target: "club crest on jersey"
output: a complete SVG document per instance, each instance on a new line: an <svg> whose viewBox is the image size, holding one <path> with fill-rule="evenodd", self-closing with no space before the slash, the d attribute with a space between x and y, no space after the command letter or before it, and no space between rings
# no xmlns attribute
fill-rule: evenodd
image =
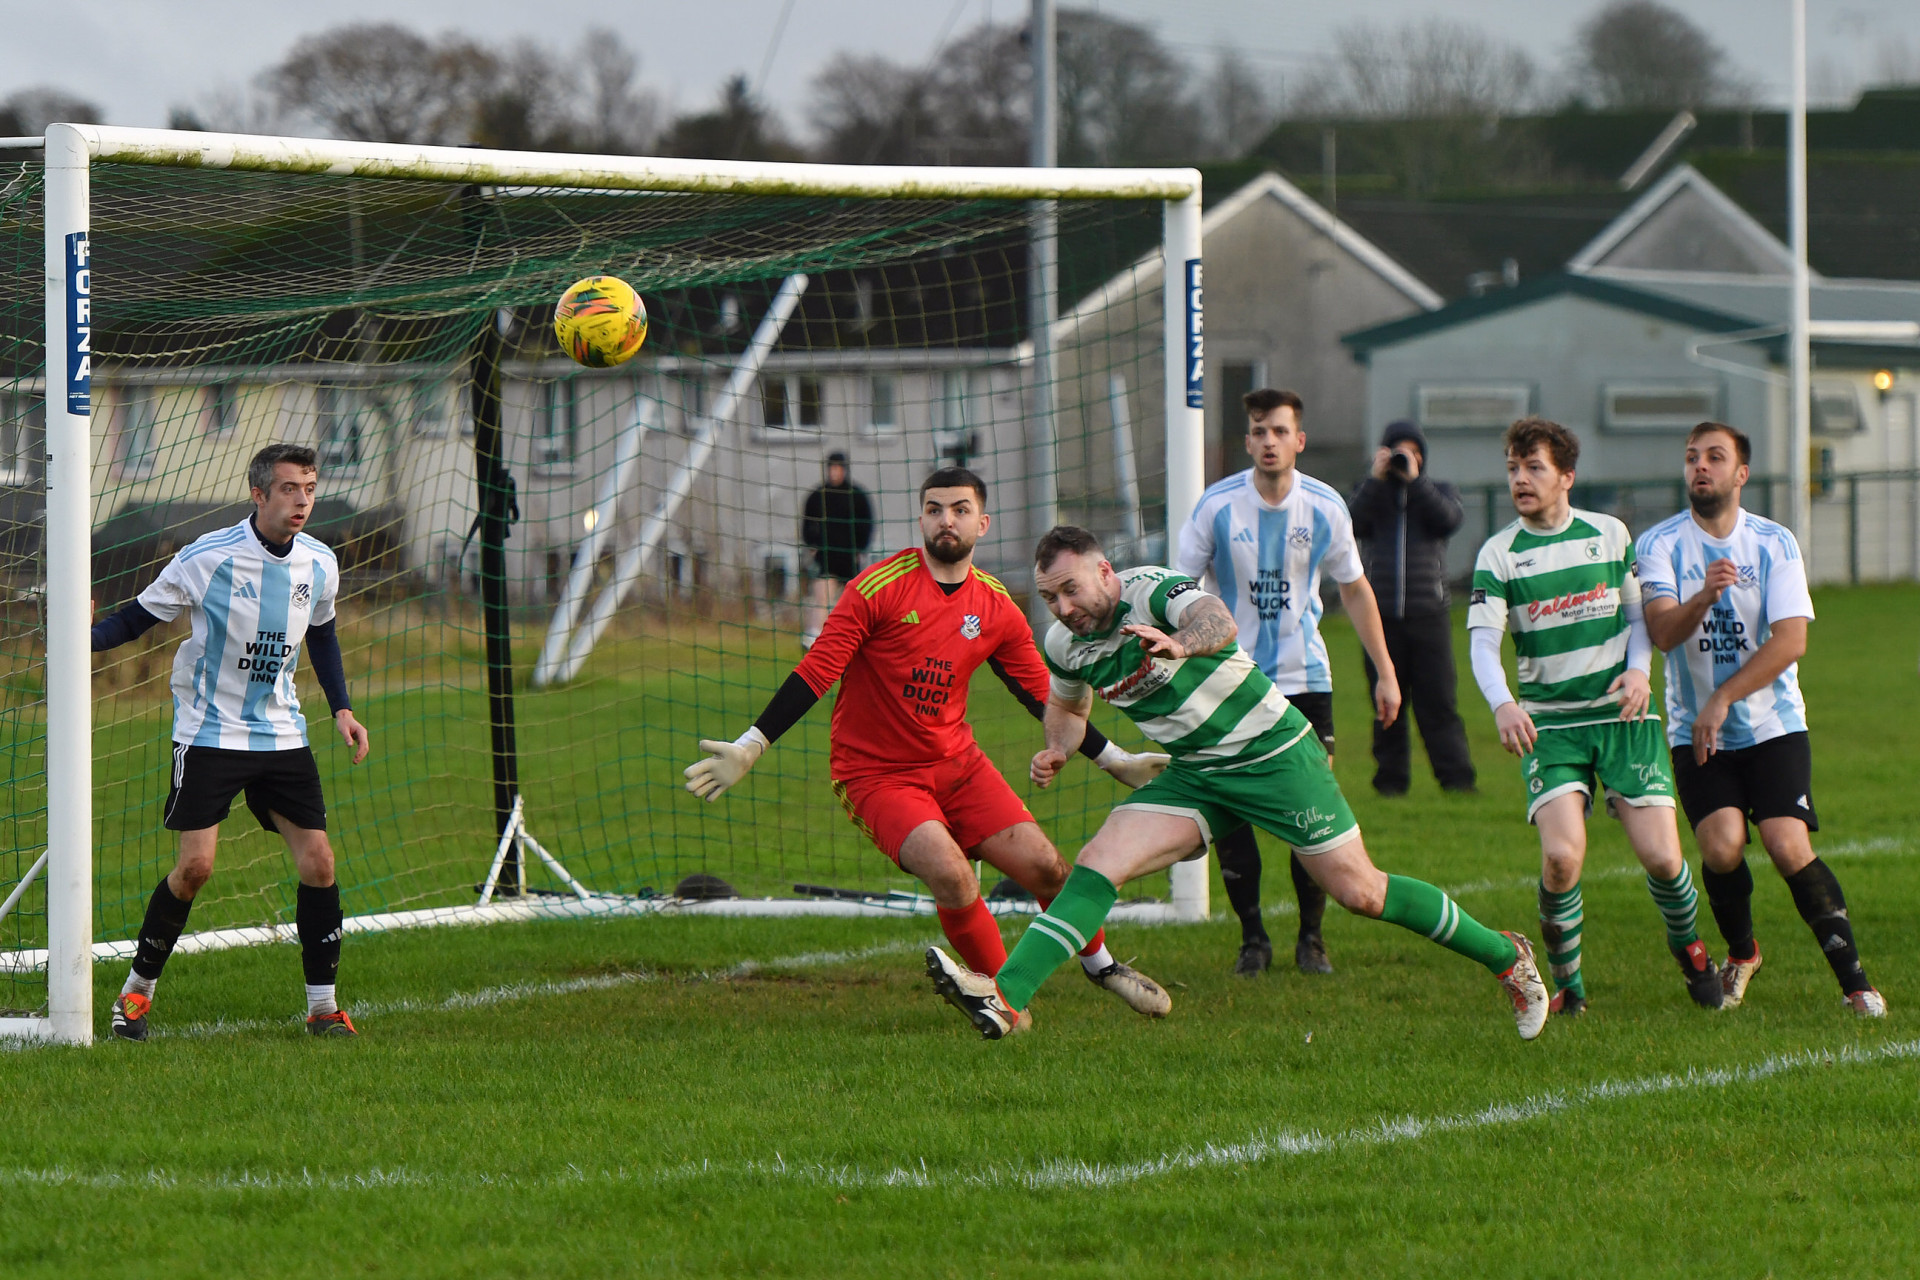
<svg viewBox="0 0 1920 1280"><path fill-rule="evenodd" d="M1588 542L1585 547L1585 557L1591 561L1598 561L1601 557L1601 550L1598 542Z"/></svg>
<svg viewBox="0 0 1920 1280"><path fill-rule="evenodd" d="M311 593L310 583L300 583L293 588L290 602L292 607L296 609L306 610L310 607Z"/></svg>
<svg viewBox="0 0 1920 1280"><path fill-rule="evenodd" d="M1750 587L1758 586L1759 578L1756 565L1737 565L1738 585Z"/></svg>
<svg viewBox="0 0 1920 1280"><path fill-rule="evenodd" d="M1288 540L1291 545L1297 548L1310 548L1312 543L1312 530L1307 526L1294 526L1289 532Z"/></svg>
<svg viewBox="0 0 1920 1280"><path fill-rule="evenodd" d="M976 639L981 635L982 627L980 615L968 614L963 616L960 628L960 632L964 638L969 640Z"/></svg>

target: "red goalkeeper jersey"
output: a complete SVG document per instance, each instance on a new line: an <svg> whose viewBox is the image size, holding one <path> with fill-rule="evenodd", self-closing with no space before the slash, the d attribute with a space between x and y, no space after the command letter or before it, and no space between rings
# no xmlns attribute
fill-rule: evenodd
<svg viewBox="0 0 1920 1280"><path fill-rule="evenodd" d="M944 761L972 748L975 739L965 717L970 678L980 665L994 659L1039 701L1046 701L1050 680L1025 617L998 580L976 568L950 596L932 577L918 548L891 556L852 580L796 671L818 696L841 681L830 727L832 777L843 780Z"/></svg>

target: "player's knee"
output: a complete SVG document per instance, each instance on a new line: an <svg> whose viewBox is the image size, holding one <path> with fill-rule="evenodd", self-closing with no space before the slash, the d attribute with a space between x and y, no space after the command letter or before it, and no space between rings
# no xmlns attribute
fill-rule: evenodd
<svg viewBox="0 0 1920 1280"><path fill-rule="evenodd" d="M177 896L190 899L208 882L213 870L213 859L211 855L194 852L182 854L173 874L173 888Z"/></svg>
<svg viewBox="0 0 1920 1280"><path fill-rule="evenodd" d="M335 858L329 842L323 834L307 846L298 860L298 872L302 882L317 887L325 887L335 882Z"/></svg>
<svg viewBox="0 0 1920 1280"><path fill-rule="evenodd" d="M1584 860L1584 849L1569 842L1557 842L1551 846L1543 847L1543 862L1542 879L1550 890L1563 893L1579 881Z"/></svg>

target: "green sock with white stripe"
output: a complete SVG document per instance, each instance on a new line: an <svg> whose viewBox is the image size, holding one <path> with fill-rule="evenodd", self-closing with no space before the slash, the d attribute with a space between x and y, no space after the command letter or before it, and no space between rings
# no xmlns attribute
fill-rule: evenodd
<svg viewBox="0 0 1920 1280"><path fill-rule="evenodd" d="M1098 932L1117 899L1117 886L1095 870L1076 866L1061 891L1044 912L1035 917L994 979L1003 997L1013 1009L1024 1009L1040 986L1054 970L1076 954Z"/></svg>
<svg viewBox="0 0 1920 1280"><path fill-rule="evenodd" d="M1564 892L1556 893L1541 883L1538 896L1544 946L1550 965L1555 987L1582 998L1586 996L1581 968L1581 954L1584 918L1582 892L1578 883Z"/></svg>
<svg viewBox="0 0 1920 1280"><path fill-rule="evenodd" d="M1648 889L1664 919L1670 950L1681 951L1697 940L1697 912L1698 898L1688 865L1683 860L1679 873L1670 880L1661 880L1649 872L1646 878Z"/></svg>
<svg viewBox="0 0 1920 1280"><path fill-rule="evenodd" d="M1497 975L1512 967L1519 954L1512 940L1482 925L1461 910L1443 890L1421 880L1390 874L1381 919L1422 935L1459 954L1480 963Z"/></svg>

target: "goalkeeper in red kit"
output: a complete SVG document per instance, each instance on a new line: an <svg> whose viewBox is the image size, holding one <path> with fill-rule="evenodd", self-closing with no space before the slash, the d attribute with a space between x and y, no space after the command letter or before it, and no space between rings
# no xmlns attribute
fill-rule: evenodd
<svg viewBox="0 0 1920 1280"><path fill-rule="evenodd" d="M712 802L741 779L769 745L800 719L837 680L842 682L830 728L832 786L853 822L894 862L929 886L945 935L972 969L994 975L1008 957L996 922L982 900L970 859L986 861L1034 895L1044 910L1063 885L1070 869L974 738L965 716L970 677L987 662L1036 718L1042 718L1050 680L1026 619L1000 582L972 565L973 547L990 525L984 482L963 467L935 471L922 485L920 523L925 546L891 555L855 578L840 598L812 647L753 725L735 741L701 740L709 755L685 770L688 790ZM1164 1016L1171 1002L1160 985L1110 956L1102 932L1073 942L1088 978L1144 1015ZM1092 730L1081 751L1126 785L1139 787L1166 766L1166 755L1128 753Z"/></svg>

